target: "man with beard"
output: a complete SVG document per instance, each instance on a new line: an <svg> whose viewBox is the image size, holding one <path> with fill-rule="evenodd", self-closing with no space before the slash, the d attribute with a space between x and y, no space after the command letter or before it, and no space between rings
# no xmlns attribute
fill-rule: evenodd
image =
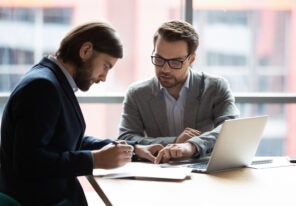
<svg viewBox="0 0 296 206"><path fill-rule="evenodd" d="M115 143L108 139L99 139L89 136L84 136L85 128L86 127L83 116L74 92L78 90L86 91L95 83L106 80L108 72L122 56L122 44L117 33L109 24L102 22L91 22L76 27L64 37L55 56L45 57L28 72L23 77L11 94L3 114L1 129L1 146L0 150L1 160L1 173L3 192L13 197L23 205L32 205L44 206L48 205L79 206L87 205L86 198L76 176L91 175L94 168L115 168L121 166L131 161L133 151L140 157L151 161L155 161L154 153L161 149L162 145L142 146L131 142L119 141Z"/></svg>
<svg viewBox="0 0 296 206"><path fill-rule="evenodd" d="M154 49L151 57L152 63L155 67L155 72L156 76L148 80L131 85L125 97L119 132L120 134L119 139L130 140L136 141L140 144L149 145L149 144L158 143L166 146L158 154L154 163L167 162L172 158L180 158L203 157L209 155L213 148L222 123L226 120L238 117L239 113L235 105L235 101L230 89L227 81L221 77L215 77L201 72L199 73L190 69L197 56L196 52L199 42L199 38L197 33L191 24L181 21L175 20L163 23L154 36Z"/></svg>

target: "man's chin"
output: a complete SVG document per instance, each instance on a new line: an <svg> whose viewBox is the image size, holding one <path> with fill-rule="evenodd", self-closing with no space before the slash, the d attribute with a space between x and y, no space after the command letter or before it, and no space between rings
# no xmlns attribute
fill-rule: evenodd
<svg viewBox="0 0 296 206"><path fill-rule="evenodd" d="M167 81L162 81L160 82L162 86L166 88L170 88L174 86L173 84Z"/></svg>
<svg viewBox="0 0 296 206"><path fill-rule="evenodd" d="M83 92L86 92L90 89L79 89Z"/></svg>
<svg viewBox="0 0 296 206"><path fill-rule="evenodd" d="M79 89L84 92L88 91L90 88L90 86L82 86L84 87L80 86Z"/></svg>

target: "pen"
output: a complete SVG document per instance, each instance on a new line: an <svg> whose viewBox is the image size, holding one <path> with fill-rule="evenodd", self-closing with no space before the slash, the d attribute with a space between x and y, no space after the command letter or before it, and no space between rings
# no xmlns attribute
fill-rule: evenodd
<svg viewBox="0 0 296 206"><path fill-rule="evenodd" d="M112 144L117 145L120 143L115 140L114 141L113 139Z"/></svg>
<svg viewBox="0 0 296 206"><path fill-rule="evenodd" d="M119 142L115 140L112 140L112 142L110 142L116 146L120 143ZM132 157L135 158L136 153L133 151L132 152Z"/></svg>

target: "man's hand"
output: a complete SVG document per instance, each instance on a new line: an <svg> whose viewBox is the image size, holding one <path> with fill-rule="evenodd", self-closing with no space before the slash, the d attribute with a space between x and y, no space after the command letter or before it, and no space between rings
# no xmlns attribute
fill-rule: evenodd
<svg viewBox="0 0 296 206"><path fill-rule="evenodd" d="M187 127L177 138L175 143L184 143L188 140L195 136L199 136L201 133L200 131L190 128Z"/></svg>
<svg viewBox="0 0 296 206"><path fill-rule="evenodd" d="M135 145L135 154L139 157L143 159L146 159L152 162L155 162L156 158L156 156L155 156L160 150L164 148L161 144L143 145L137 145L139 144Z"/></svg>
<svg viewBox="0 0 296 206"><path fill-rule="evenodd" d="M125 141L121 141L116 145L112 144L112 143L107 145L99 150L96 150L92 151L93 156L94 168L98 168L109 169L120 167L124 165L128 162L131 162L132 155L133 151L133 147L129 145L127 145Z"/></svg>
<svg viewBox="0 0 296 206"><path fill-rule="evenodd" d="M166 163L167 162L172 158L190 157L196 153L196 146L193 144L189 142L185 143L175 144L170 144L163 148L158 154L155 161L156 164L162 163Z"/></svg>

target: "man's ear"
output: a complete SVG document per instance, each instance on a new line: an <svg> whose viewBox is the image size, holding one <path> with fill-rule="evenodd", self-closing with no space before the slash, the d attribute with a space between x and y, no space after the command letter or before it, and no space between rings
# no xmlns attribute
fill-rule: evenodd
<svg viewBox="0 0 296 206"><path fill-rule="evenodd" d="M80 57L83 62L91 57L93 53L93 44L90 42L87 42L83 43L79 51L79 53Z"/></svg>
<svg viewBox="0 0 296 206"><path fill-rule="evenodd" d="M190 57L189 62L190 67L191 66L195 60L196 58L196 53L193 53Z"/></svg>

